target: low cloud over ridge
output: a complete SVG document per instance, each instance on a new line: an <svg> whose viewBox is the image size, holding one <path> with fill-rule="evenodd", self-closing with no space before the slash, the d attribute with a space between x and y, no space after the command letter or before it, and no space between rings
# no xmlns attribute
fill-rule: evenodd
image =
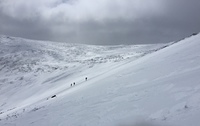
<svg viewBox="0 0 200 126"><path fill-rule="evenodd" d="M200 3L198 0L175 0L177 1L169 0L153 0L149 1L143 0L116 0L112 1L108 0L39 0L19 0L15 1L11 0L0 0L0 34L4 34L23 37L33 39L37 39L69 42L73 43L100 44L131 44L152 43L167 42L179 39L194 32L198 32L200 29L200 19L198 15Z"/></svg>

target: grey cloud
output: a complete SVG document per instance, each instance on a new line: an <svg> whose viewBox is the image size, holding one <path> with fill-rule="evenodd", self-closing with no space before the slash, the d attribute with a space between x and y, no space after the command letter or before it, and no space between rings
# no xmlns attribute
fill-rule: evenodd
<svg viewBox="0 0 200 126"><path fill-rule="evenodd" d="M51 33L49 31L48 25L45 24L35 19L33 20L16 20L16 19L3 14L0 11L0 33L2 34L15 36L19 36L32 39L41 39L45 40L51 36Z"/></svg>
<svg viewBox="0 0 200 126"><path fill-rule="evenodd" d="M136 0L132 1L128 0L117 0L113 1L105 0L33 0L20 0L13 2L13 0L2 0L0 3L0 34L5 34L23 37L27 38L57 41L82 43L91 44L130 44L153 43L168 42L179 39L195 32L199 32L200 28L200 18L198 15L200 3L199 0L156 0L149 1L143 0Z"/></svg>
<svg viewBox="0 0 200 126"><path fill-rule="evenodd" d="M80 22L84 21L93 20L101 22L106 20L123 18L124 19L131 20L136 19L142 15L147 12L150 13L150 12L154 13L159 12L160 6L162 6L161 0L153 0L149 1L143 0L117 0L113 1L105 0L54 0L20 0L16 1L10 0L3 0L0 5L2 11L8 15L9 15L15 18L21 19L25 19L34 18L38 16L46 20L55 20L55 18L59 15L61 15L64 22L65 20L72 21Z"/></svg>

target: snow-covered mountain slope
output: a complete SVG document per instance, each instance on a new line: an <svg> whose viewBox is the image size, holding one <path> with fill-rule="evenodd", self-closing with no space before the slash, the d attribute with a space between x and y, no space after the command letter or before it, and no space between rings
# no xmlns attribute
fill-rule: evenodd
<svg viewBox="0 0 200 126"><path fill-rule="evenodd" d="M86 75L81 73L86 69L90 69L94 67L98 67L98 71L91 71L92 75L89 77L94 77L112 69L112 68L117 66L124 61L129 59L133 60L143 56L147 54L158 50L167 46L169 44L149 45L137 45L123 46L125 45L117 46L97 46L87 45L71 44L52 42L37 41L11 37L2 35L0 38L0 105L0 109L1 113L8 114L4 112L10 110L15 110L17 104L25 101L31 97L37 97L39 93L41 95L40 99L32 100L28 105L33 103L39 100L47 97L53 93L56 93L64 88L64 89L69 88L70 84L74 81L79 81L78 75L81 81ZM69 82L62 82L60 81L68 79ZM23 104L22 107L27 106L27 104ZM77 79L72 79L74 75ZM107 63L106 67L103 66ZM109 65L109 69L107 68Z"/></svg>
<svg viewBox="0 0 200 126"><path fill-rule="evenodd" d="M133 125L139 120L146 121L152 123L158 123L159 125L186 126L198 126L200 123L199 119L200 115L200 57L200 47L199 45L200 35L196 35L173 44L162 45L120 46L112 46L106 47L100 46L74 45L57 43L32 41L16 38L8 38L4 36L1 37L1 61L1 83L0 96L1 100L0 109L0 125L5 126L13 126L11 125L24 126L28 125L35 126L105 126L126 125L127 122ZM30 66L30 70L24 71L23 66ZM72 82L76 82L76 86L70 87ZM55 94L57 98L49 98ZM87 75L88 81L83 80ZM37 61L32 64L31 61ZM18 79L15 79L21 76L23 77ZM43 70L37 70L38 68ZM14 81L8 84L12 80Z"/></svg>

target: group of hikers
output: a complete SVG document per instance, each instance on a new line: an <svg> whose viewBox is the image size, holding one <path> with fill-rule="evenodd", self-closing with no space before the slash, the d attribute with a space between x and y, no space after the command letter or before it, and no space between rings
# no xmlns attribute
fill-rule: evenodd
<svg viewBox="0 0 200 126"><path fill-rule="evenodd" d="M74 82L70 84L72 85L70 86L75 86L77 84ZM87 79L89 78L85 77L85 81L87 81Z"/></svg>
<svg viewBox="0 0 200 126"><path fill-rule="evenodd" d="M57 96L58 95L55 95L51 96L51 98L56 98ZM70 86L73 86L74 84L74 87L76 83L74 82L70 84L72 85ZM89 78L85 77L85 81L89 80L87 79ZM49 99L48 97L47 100Z"/></svg>

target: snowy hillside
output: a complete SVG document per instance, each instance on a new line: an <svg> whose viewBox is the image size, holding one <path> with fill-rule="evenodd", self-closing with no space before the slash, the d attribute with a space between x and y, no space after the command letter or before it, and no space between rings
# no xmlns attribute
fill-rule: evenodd
<svg viewBox="0 0 200 126"><path fill-rule="evenodd" d="M70 79L74 75L79 74L86 69L89 69L95 66L98 67L105 63L110 66L110 68L114 67L119 64L116 63L122 61L129 59L136 59L147 54L160 49L166 46L166 44L155 45L151 45L117 46L102 46L82 45L51 42L37 41L11 37L2 35L0 38L0 100L0 109L1 113L4 113L5 109L8 110L15 108L15 104L19 102L19 103L30 97L33 97L35 92L39 93L44 92L50 88L52 94L58 90L52 91L51 88L63 88L61 83L61 87L54 83L65 79ZM92 72L93 76L98 75L108 70L107 68L97 72ZM71 83L76 80L72 80L63 86L67 89ZM41 98L45 98L51 94L47 93Z"/></svg>
<svg viewBox="0 0 200 126"><path fill-rule="evenodd" d="M133 125L138 122L144 122L161 125L180 126L198 126L200 123L199 119L200 115L200 81L199 77L200 73L200 47L199 45L200 35L196 35L176 43L153 45L111 46L101 46L81 45L36 41L4 36L0 37L0 119L0 125L5 126L28 126L26 125L35 126L120 126ZM75 81L75 86L69 86ZM83 80L87 75L88 81ZM50 97L56 95L55 99Z"/></svg>

